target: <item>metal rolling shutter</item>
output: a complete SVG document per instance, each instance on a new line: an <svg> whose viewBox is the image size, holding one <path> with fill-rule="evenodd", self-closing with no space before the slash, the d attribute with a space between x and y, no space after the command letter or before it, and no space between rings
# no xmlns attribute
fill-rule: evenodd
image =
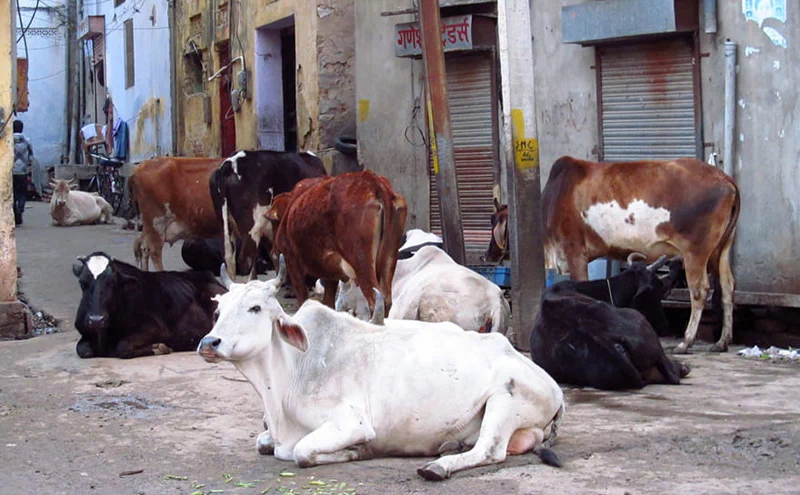
<svg viewBox="0 0 800 495"><path fill-rule="evenodd" d="M649 44L598 48L599 54L601 114L603 161L609 162L648 159L673 159L679 157L698 157L699 131L696 118L695 69L694 53L690 40L679 40Z"/></svg>
<svg viewBox="0 0 800 495"><path fill-rule="evenodd" d="M496 134L493 123L493 105L496 100L492 91L492 57L484 55L447 58L446 66L448 93L459 196L465 245L468 259L473 263L478 254L483 254L488 246L490 236L494 177L495 147L493 139ZM431 169L430 189L431 193L431 230L441 235L441 220L435 179Z"/></svg>

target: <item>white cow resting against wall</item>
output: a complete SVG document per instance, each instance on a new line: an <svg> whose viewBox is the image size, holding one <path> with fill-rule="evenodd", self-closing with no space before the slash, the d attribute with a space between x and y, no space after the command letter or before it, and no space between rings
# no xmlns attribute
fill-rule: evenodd
<svg viewBox="0 0 800 495"><path fill-rule="evenodd" d="M50 211L53 225L60 226L69 226L102 223L113 223L112 214L113 210L110 204L103 198L95 193L90 193L73 190L77 188L77 184L63 180L58 180L54 183L50 183L53 187L53 193L50 203Z"/></svg>
<svg viewBox="0 0 800 495"><path fill-rule="evenodd" d="M522 454L533 450L547 464L560 465L557 456L547 448L553 444L565 407L561 389L545 371L515 350L503 336L465 332L452 324L386 320L386 326L378 326L335 311L315 301L308 299L292 317L283 311L276 297L286 273L282 255L277 279L237 284L222 276L230 292L218 296L218 318L211 332L201 342L197 351L207 362L231 361L256 389L262 400L267 430L257 437L258 451L303 467L388 456L434 456L446 454L417 470L426 479L441 480L460 470L504 461L508 454ZM384 308L381 300L375 308Z"/></svg>
<svg viewBox="0 0 800 495"><path fill-rule="evenodd" d="M501 289L489 280L470 269L458 264L443 251L435 246L424 246L409 258L398 260L395 275L392 282L393 304L388 315L389 319L406 319L433 322L449 321L466 330L485 332L498 332L506 336L509 322L510 309ZM346 311L363 320L369 319L368 307L361 291L352 281L340 284L335 307L337 311Z"/></svg>

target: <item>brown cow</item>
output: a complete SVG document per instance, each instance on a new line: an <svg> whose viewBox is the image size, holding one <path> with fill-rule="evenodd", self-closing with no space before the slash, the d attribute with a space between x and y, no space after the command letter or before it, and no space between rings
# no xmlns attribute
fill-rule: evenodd
<svg viewBox="0 0 800 495"><path fill-rule="evenodd" d="M407 207L404 198L393 190L387 179L367 171L301 181L289 196L278 196L266 215L270 219L279 221L274 244L274 252L284 254L290 281L301 305L307 297L306 275L321 279L325 289L323 303L333 308L338 282L354 279L368 301L371 313L375 305L374 288L378 288L385 297L385 312L391 309L391 286L407 213Z"/></svg>
<svg viewBox="0 0 800 495"><path fill-rule="evenodd" d="M683 257L692 303L691 315L683 342L675 349L676 354L686 352L694 341L709 287L707 269L711 270L719 282L724 315L722 336L711 350L725 352L732 339L732 319L734 282L729 257L740 209L740 196L736 183L719 169L696 159L684 158L668 161L650 161L601 164L562 156L554 164L544 190L542 199L546 266L561 273L569 272L573 280L588 280L587 263L602 256L623 260L633 252L641 252L651 262L663 255ZM508 244L508 210L496 204L496 213L493 217L493 234L485 259L493 262L506 254Z"/></svg>
<svg viewBox="0 0 800 495"><path fill-rule="evenodd" d="M130 178L131 191L142 217L143 226L141 240L137 240L136 245L145 248L144 257L144 269L148 269L147 258L152 258L156 271L163 271L162 252L164 242L172 244L179 240L190 238L209 238L221 235L222 226L215 212L209 187L209 179L213 171L218 169L224 158L190 158L160 157L144 161L136 167Z"/></svg>

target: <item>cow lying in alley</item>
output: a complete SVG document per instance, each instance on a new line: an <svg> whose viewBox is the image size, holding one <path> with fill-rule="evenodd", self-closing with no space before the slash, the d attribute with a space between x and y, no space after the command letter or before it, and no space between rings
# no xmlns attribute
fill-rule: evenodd
<svg viewBox="0 0 800 495"><path fill-rule="evenodd" d="M613 390L620 389L638 389L653 383L679 384L681 378L689 373L688 366L667 358L655 332L644 316L633 309L616 308L609 304L578 293L572 285L560 283L548 288L543 295L540 313L537 317L530 340L531 358L559 383Z"/></svg>
<svg viewBox="0 0 800 495"><path fill-rule="evenodd" d="M451 322L466 330L481 332L497 332L506 335L510 317L510 308L498 286L474 271L455 262L442 250L429 244L422 247L409 258L398 260L392 286L394 301L388 315L389 319L435 322ZM353 282L340 283L335 306L337 311L346 311L363 320L368 319L370 315L366 300Z"/></svg>
<svg viewBox="0 0 800 495"><path fill-rule="evenodd" d="M113 223L112 206L103 198L95 193L89 193L75 190L78 186L70 181L62 180L51 182L53 192L50 203L50 212L53 226L71 226L104 223Z"/></svg>
<svg viewBox="0 0 800 495"><path fill-rule="evenodd" d="M637 253L633 253L628 259L629 267L620 274L608 279L585 281L577 281L567 280L555 284L563 289L567 288L597 300L606 302L615 307L635 309L644 316L658 335L664 335L668 333L669 325L661 303L670 284L665 285L656 272L659 268L667 263L667 257L663 256L649 266L640 261L633 261Z"/></svg>
<svg viewBox="0 0 800 495"><path fill-rule="evenodd" d="M272 280L227 285L230 291L217 297L219 315L213 329L199 344L198 352L207 362L231 361L256 389L263 403L267 430L257 437L258 450L302 467L390 456L443 456L419 468L417 473L428 480L441 480L460 470L504 461L506 456L534 451L548 464L560 464L550 449L565 409L561 388L538 366L516 351L504 336L464 332L450 323L398 322L378 326L335 311L315 301L308 299L292 317L284 312L276 297L286 272L282 255L278 277ZM382 298L376 296L376 312L380 311Z"/></svg>
<svg viewBox="0 0 800 495"><path fill-rule="evenodd" d="M80 358L103 357L131 358L180 351L194 350L200 340L213 326L213 316L217 303L211 298L226 291L210 272L144 272L131 265L113 259L103 252L96 252L88 256L78 258L73 265L73 273L79 279L82 295L74 324L81 336L76 349Z"/></svg>

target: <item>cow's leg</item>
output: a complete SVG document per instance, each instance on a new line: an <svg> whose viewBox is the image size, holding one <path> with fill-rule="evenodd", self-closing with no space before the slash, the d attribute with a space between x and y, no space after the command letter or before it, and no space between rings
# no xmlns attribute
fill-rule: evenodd
<svg viewBox="0 0 800 495"><path fill-rule="evenodd" d="M702 262L698 261L697 256L685 257L685 267L687 283L690 290L691 298L691 311L690 320L686 328L684 341L675 348L674 353L687 353L689 348L694 342L706 300L709 288L709 282L706 269L708 257L702 257Z"/></svg>
<svg viewBox="0 0 800 495"><path fill-rule="evenodd" d="M95 357L95 353L90 340L86 336L82 336L76 346L76 352L80 358L84 359L89 358Z"/></svg>
<svg viewBox="0 0 800 495"><path fill-rule="evenodd" d="M567 257L568 262L567 262L571 280L576 281L584 281L588 280L588 260L586 256L582 254L569 254Z"/></svg>
<svg viewBox="0 0 800 495"><path fill-rule="evenodd" d="M235 239L233 235L231 221L227 199L228 198L223 198L221 213L223 224L223 229L224 239L223 243L224 249L224 258L228 274L231 280L236 280L237 271L236 266Z"/></svg>
<svg viewBox="0 0 800 495"><path fill-rule="evenodd" d="M147 251L142 255L145 262L145 271L149 270L149 265L148 260L152 259L156 271L163 271L162 254L164 240L156 229L153 224L153 218L143 218L143 229L142 233L143 241L143 247Z"/></svg>
<svg viewBox="0 0 800 495"><path fill-rule="evenodd" d="M734 229L721 253L718 270L719 284L722 293L723 319L723 323L722 334L718 342L712 346L711 351L718 352L726 352L732 341L732 331L735 281L732 272L730 262L730 253L735 233Z"/></svg>
<svg viewBox="0 0 800 495"><path fill-rule="evenodd" d="M487 401L478 439L472 449L462 454L444 456L418 469L418 474L426 479L436 481L444 480L457 471L484 465L503 462L506 458L510 440L519 428L518 420L513 420L515 410L519 408L511 394L504 391L491 395ZM523 445L514 445L514 453L522 453L541 443L544 437L544 431L540 429L531 429L525 428L524 432L527 439Z"/></svg>
<svg viewBox="0 0 800 495"><path fill-rule="evenodd" d="M248 280L256 280L256 265L255 260L258 250L258 244L254 239L247 235L242 238L241 249L237 263L243 273L248 273Z"/></svg>
<svg viewBox="0 0 800 495"><path fill-rule="evenodd" d="M337 293L338 285L338 280L320 280L324 288L324 291L322 303L327 306L331 308L335 308L335 301Z"/></svg>
<svg viewBox="0 0 800 495"><path fill-rule="evenodd" d="M345 462L367 458L369 454L368 448L363 445L373 440L377 436L364 415L349 414L342 418L335 417L304 437L295 445L293 454L295 462L299 467L309 467L319 465Z"/></svg>
<svg viewBox="0 0 800 495"><path fill-rule="evenodd" d="M259 454L264 455L270 455L274 454L275 446L274 442L269 431L266 430L258 435L256 443L257 450Z"/></svg>
<svg viewBox="0 0 800 495"><path fill-rule="evenodd" d="M171 350L162 343L164 334L159 326L151 323L141 326L138 330L136 334L129 336L118 343L116 348L118 356L123 359L128 359L143 356L148 356L169 353Z"/></svg>
<svg viewBox="0 0 800 495"><path fill-rule="evenodd" d="M293 257L285 258L285 260L288 274L291 285L297 299L298 306L302 305L308 297L308 291L305 282L305 273Z"/></svg>

